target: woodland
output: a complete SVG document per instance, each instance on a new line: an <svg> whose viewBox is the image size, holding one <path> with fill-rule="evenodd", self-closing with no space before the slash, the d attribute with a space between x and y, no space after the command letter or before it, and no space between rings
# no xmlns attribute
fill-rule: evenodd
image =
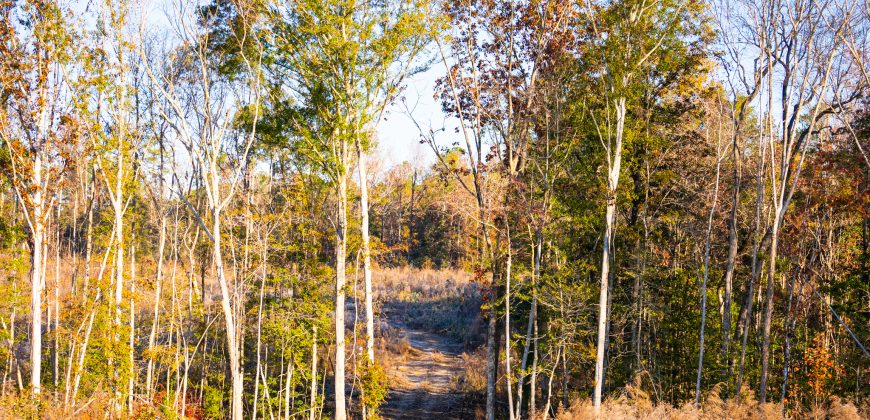
<svg viewBox="0 0 870 420"><path fill-rule="evenodd" d="M870 414L870 111L870 2L866 0L0 0L0 418L331 419L423 418L544 419L612 418L689 419L869 418ZM425 156L395 165L383 156L386 149L421 149ZM415 128L382 142L378 133L400 118ZM422 112L414 93L433 99L439 112Z"/></svg>

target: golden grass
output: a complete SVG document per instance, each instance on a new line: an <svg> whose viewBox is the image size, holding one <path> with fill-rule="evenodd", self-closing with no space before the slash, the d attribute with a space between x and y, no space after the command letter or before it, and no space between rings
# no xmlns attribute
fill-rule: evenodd
<svg viewBox="0 0 870 420"><path fill-rule="evenodd" d="M744 420L824 419L837 420L859 420L865 418L855 405L835 397L826 406L803 412L785 411L782 405L772 403L760 404L749 389L743 388L740 400L734 399L724 400L720 397L718 386L709 392L700 407L696 407L691 403L686 403L679 407L675 407L669 404L654 404L645 392L629 385L621 396L604 401L598 413L594 409L591 401L587 399L577 399L566 409L561 410L556 419L561 420L596 419L681 420L717 420L721 419Z"/></svg>

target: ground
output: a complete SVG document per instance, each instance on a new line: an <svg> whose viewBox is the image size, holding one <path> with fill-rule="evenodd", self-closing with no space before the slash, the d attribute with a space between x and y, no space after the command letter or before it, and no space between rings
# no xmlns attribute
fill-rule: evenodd
<svg viewBox="0 0 870 420"><path fill-rule="evenodd" d="M381 417L389 419L475 419L479 401L475 376L470 376L468 371L477 369L479 355L474 350L479 347L478 330L468 327L479 322L479 301L476 286L460 275L425 275L432 273L411 272L398 275L394 272L375 275L376 295L380 303L379 328L381 343L379 347L390 387L388 398L379 410Z"/></svg>
<svg viewBox="0 0 870 420"><path fill-rule="evenodd" d="M427 418L450 419L466 418L459 409L463 404L464 396L454 392L462 375L463 362L461 356L462 345L445 336L430 332L410 329L397 325L401 337L406 340L410 346L409 355L402 363L392 368L388 374L391 386L389 396L381 411L382 417L390 419L416 419Z"/></svg>

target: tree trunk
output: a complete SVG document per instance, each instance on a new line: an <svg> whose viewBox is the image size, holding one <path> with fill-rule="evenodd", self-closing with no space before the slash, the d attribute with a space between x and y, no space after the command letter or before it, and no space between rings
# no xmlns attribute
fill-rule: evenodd
<svg viewBox="0 0 870 420"><path fill-rule="evenodd" d="M516 418L522 418L522 403L524 391L523 389L528 358L530 352L534 341L534 346L537 346L537 303L536 283L540 273L540 257L542 236L540 227L535 229L535 238L532 248L532 276L531 280L532 296L532 301L526 331L526 336L521 363L520 374L518 378L517 389ZM535 418L534 398L536 358L537 354L535 352L533 363L532 377L530 389L529 418Z"/></svg>
<svg viewBox="0 0 870 420"><path fill-rule="evenodd" d="M735 263L738 251L737 212L739 205L740 184L741 180L740 159L738 144L738 133L733 134L732 152L734 183L732 198L732 207L729 219L729 245L724 276L724 295L722 321L722 344L721 351L723 359L726 364L725 371L725 378L731 378L733 370L733 363L730 354L730 341L732 332L731 321L732 300Z"/></svg>
<svg viewBox="0 0 870 420"><path fill-rule="evenodd" d="M774 287L776 272L776 263L779 228L779 209L775 207L769 256L769 272L767 282L767 288L765 300L765 310L763 326L762 359L761 375L759 386L759 403L765 403L767 398L767 388L769 367L770 343L770 339L772 323Z"/></svg>
<svg viewBox="0 0 870 420"><path fill-rule="evenodd" d="M44 286L43 271L41 265L43 261L43 249L45 238L44 211L44 199L42 189L42 154L37 152L33 168L34 183L38 186L33 195L32 241L31 256L31 312L32 320L31 327L31 352L30 356L31 368L31 391L34 396L38 396L41 391L41 364L42 342L42 316L41 305L42 291Z"/></svg>
<svg viewBox="0 0 870 420"><path fill-rule="evenodd" d="M497 318L491 309L488 315L488 323L486 336L487 356L487 388L486 392L487 396L486 407L487 420L495 420L495 403L496 381L497 377L496 373L497 365L497 344L496 340ZM492 298L495 294L493 286L489 292Z"/></svg>
<svg viewBox="0 0 870 420"><path fill-rule="evenodd" d="M256 354L255 377L254 384L255 382L253 401L253 410L251 414L251 419L256 420L258 415L259 385L259 378L261 371L262 326L263 304L265 282L266 278L265 265L265 253L263 256L263 269L260 286L257 319L257 329Z"/></svg>
<svg viewBox="0 0 870 420"><path fill-rule="evenodd" d="M312 347L312 353L310 391L309 414L309 420L315 420L316 414L315 406L316 408L317 386L317 326L313 326Z"/></svg>
<svg viewBox="0 0 870 420"><path fill-rule="evenodd" d="M718 198L720 177L721 159L717 143L717 161L716 165L713 198L707 222L707 228L705 234L705 246L702 284L700 288L701 300L701 322L699 340L699 349L698 364L695 388L695 406L700 407L701 380L703 367L705 336L707 301L707 284L709 276L709 272L712 224L718 202ZM726 308L726 312L731 310Z"/></svg>
<svg viewBox="0 0 870 420"><path fill-rule="evenodd" d="M536 294L533 298L533 311L535 312L533 334L533 351L530 384L529 415L530 420L537 418L536 401L537 378L538 362L538 322L536 314L537 310L537 298Z"/></svg>
<svg viewBox="0 0 870 420"><path fill-rule="evenodd" d="M161 221L157 252L158 258L156 269L156 273L153 316L151 328L148 341L149 356L146 371L146 400L151 402L154 370L154 358L152 353L155 345L157 330L159 323L159 318L163 273L164 253L166 238L166 217L162 215Z"/></svg>
<svg viewBox="0 0 870 420"><path fill-rule="evenodd" d="M110 190L110 195L113 208L116 240L115 247L114 309L113 324L113 343L118 349L123 348L120 333L122 312L124 271L124 237L123 214L124 210L123 195L123 145L119 142L117 152L118 156L115 182L114 195ZM112 369L113 379L111 385L114 392L114 405L116 410L120 410L123 397L122 387L127 384L122 384L121 371L118 364L122 363L120 358L111 357L108 362ZM104 176L108 185L108 175L103 171Z"/></svg>
<svg viewBox="0 0 870 420"><path fill-rule="evenodd" d="M615 199L609 197L606 209L605 226L605 232L603 242L603 251L600 284L598 329L596 359L595 382L593 401L593 405L596 410L600 409L604 379L604 368L606 340L608 319L609 283L609 278L610 246L612 235L612 228L616 206Z"/></svg>
<svg viewBox="0 0 870 420"><path fill-rule="evenodd" d="M293 383L293 359L291 356L287 361L287 373L286 380L284 384L284 418L289 420L290 416L290 387Z"/></svg>
<svg viewBox="0 0 870 420"><path fill-rule="evenodd" d="M758 279L761 268L758 259L758 255L760 247L761 218L764 198L764 179L763 175L764 163L764 151L763 148L757 158L756 171L756 203L753 238L753 248L751 260L751 273L748 288L744 302L741 316L743 327L741 330L742 337L740 358L738 365L738 373L735 394L739 400L743 381L746 351L748 338L748 333L752 316L753 304L754 287Z"/></svg>
<svg viewBox="0 0 870 420"><path fill-rule="evenodd" d="M372 299L372 272L370 255L369 232L369 211L368 196L367 173L367 156L365 150L364 152L358 138L356 144L358 159L358 166L360 181L360 201L362 250L365 290L366 334L366 350L369 363L374 364L374 319Z"/></svg>
<svg viewBox="0 0 870 420"><path fill-rule="evenodd" d="M345 383L345 299L346 265L347 203L347 176L342 168L338 181L338 219L336 229L336 265L335 328L336 339L334 383L335 403L335 420L346 420Z"/></svg>
<svg viewBox="0 0 870 420"><path fill-rule="evenodd" d="M133 414L134 389L136 376L135 374L135 351L135 302L134 297L136 292L135 285L135 247L131 245L130 254L130 291L131 293L129 315L130 313L129 326L129 362L130 372L128 380L127 398L128 410L128 417L132 418Z"/></svg>
<svg viewBox="0 0 870 420"><path fill-rule="evenodd" d="M783 367L783 379L779 404L785 408L789 375L790 371L789 367L791 354L791 339L798 316L792 316L793 307L792 302L794 295L794 286L795 280L793 277L789 283L789 288L788 307L784 324L785 335ZM794 306L794 310L797 311L799 306L804 282L801 280L801 288L797 295L797 301ZM797 277L803 273L798 272ZM791 319L791 326L788 325Z"/></svg>
<svg viewBox="0 0 870 420"><path fill-rule="evenodd" d="M606 205L605 224L600 280L599 313L597 337L595 381L593 399L593 406L596 412L600 410L604 378L604 370L606 339L609 321L608 316L610 261L611 257L610 253L613 235L613 226L616 208L616 196L621 166L623 127L625 121L626 101L623 96L615 100L616 122L615 134L616 138L615 150L607 150L608 158L607 201Z"/></svg>
<svg viewBox="0 0 870 420"><path fill-rule="evenodd" d="M231 403L231 419L236 420L243 420L243 379L241 374L240 357L237 341L236 325L234 319L234 315L231 305L231 296L225 275L220 242L221 238L220 215L218 209L212 208L213 227L212 231L213 237L213 254L215 269L217 275L222 298L221 305L226 326L226 333L227 349L230 365L230 373L232 386ZM216 168L214 168L213 175L216 181Z"/></svg>
<svg viewBox="0 0 870 420"><path fill-rule="evenodd" d="M562 348L561 344L558 348L556 356L553 367L550 372L548 380L547 393L547 397L543 412L541 417L545 420L548 418L550 410L552 397L552 388L553 380L555 376L555 372L559 364L560 358L562 355ZM534 420L534 417L530 417L530 419Z"/></svg>
<svg viewBox="0 0 870 420"><path fill-rule="evenodd" d="M61 275L60 274L60 250L61 246L60 223L60 216L61 206L57 205L55 224L55 231L56 235L55 246L55 262L54 285L53 295L54 317L54 324L52 328L53 337L52 352L51 356L52 360L52 372L53 386L57 391L59 379L59 351L58 347L60 342L59 337L59 287ZM51 317L48 322L51 323Z"/></svg>
<svg viewBox="0 0 870 420"><path fill-rule="evenodd" d="M505 319L504 324L505 346L505 388L507 392L509 417L512 420L515 418L513 403L511 376L511 351L510 346L511 336L510 307L512 264L512 249L509 223L506 218L505 223L505 227L507 246L507 255L505 269Z"/></svg>

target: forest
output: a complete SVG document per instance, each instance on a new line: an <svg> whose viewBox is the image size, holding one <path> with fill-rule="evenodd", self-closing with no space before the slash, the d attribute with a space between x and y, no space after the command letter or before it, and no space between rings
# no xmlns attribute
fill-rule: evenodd
<svg viewBox="0 0 870 420"><path fill-rule="evenodd" d="M0 0L0 418L328 419L701 419L870 418L870 29L870 0Z"/></svg>

